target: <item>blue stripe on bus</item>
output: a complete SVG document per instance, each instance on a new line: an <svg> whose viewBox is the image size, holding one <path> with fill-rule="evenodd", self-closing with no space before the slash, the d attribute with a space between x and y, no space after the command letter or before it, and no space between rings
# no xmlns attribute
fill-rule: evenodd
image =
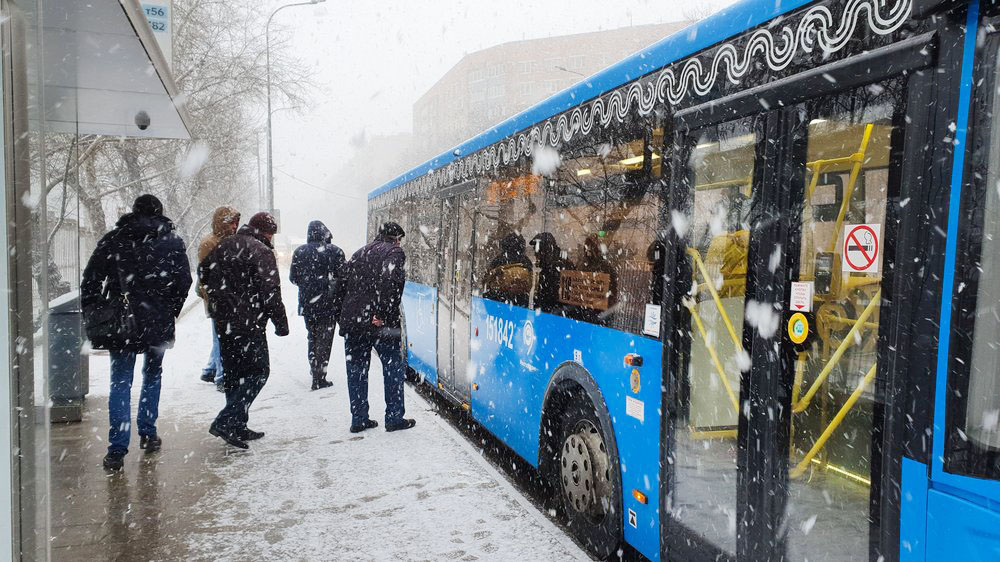
<svg viewBox="0 0 1000 562"><path fill-rule="evenodd" d="M407 172L369 193L370 199L446 165L464 156L470 155L535 124L565 111L667 65L769 21L776 17L810 3L811 0L744 0L682 30L630 56L600 72L500 123L475 137Z"/></svg>
<svg viewBox="0 0 1000 562"><path fill-rule="evenodd" d="M620 459L623 502L622 517L626 541L651 560L659 560L660 452L660 407L662 347L658 341L604 327L474 297L472 309L471 373L478 388L471 393L471 411L476 420L528 462L537 467L539 463L539 438L544 397L553 374L560 365L578 360L593 379L605 401L611 420ZM630 381L632 369L623 364L627 353L637 353L643 357L638 392L632 392ZM641 504L631 495L634 489L647 495L647 504ZM636 527L628 523L628 510L636 512ZM631 415L627 414L626 402L632 403Z"/></svg>
<svg viewBox="0 0 1000 562"><path fill-rule="evenodd" d="M1000 482L951 474L944 471L943 458L945 450L947 399L947 383L949 376L950 341L952 314L952 301L954 292L958 231L960 218L965 157L967 152L970 105L973 85L973 60L975 52L978 25L979 5L977 0L969 3L960 84L951 188L949 202L941 308L938 357L935 380L935 389L932 456L932 488L936 482L972 492L990 500L1000 501Z"/></svg>
<svg viewBox="0 0 1000 562"><path fill-rule="evenodd" d="M437 385L436 357L437 321L436 315L437 301L437 290L429 286L407 281L403 293L402 304L406 327L408 365L423 376L426 382L432 385Z"/></svg>

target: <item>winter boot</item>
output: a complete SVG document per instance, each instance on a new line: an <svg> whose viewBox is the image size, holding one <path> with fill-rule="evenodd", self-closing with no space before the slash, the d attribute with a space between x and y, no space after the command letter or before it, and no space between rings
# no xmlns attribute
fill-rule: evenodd
<svg viewBox="0 0 1000 562"><path fill-rule="evenodd" d="M110 452L103 458L103 466L105 470L115 472L123 470L125 453L117 452Z"/></svg>
<svg viewBox="0 0 1000 562"><path fill-rule="evenodd" d="M260 439L264 437L266 433L252 430L248 428L244 428L233 433L240 439L244 441L251 441Z"/></svg>
<svg viewBox="0 0 1000 562"><path fill-rule="evenodd" d="M416 425L416 421L413 419L403 419L398 422L395 422L391 424L387 424L385 430L387 432L392 432L402 430L410 429Z"/></svg>
<svg viewBox="0 0 1000 562"><path fill-rule="evenodd" d="M200 377L201 381L210 383L214 382L215 376L213 372L209 371L203 371Z"/></svg>
<svg viewBox="0 0 1000 562"><path fill-rule="evenodd" d="M149 452L159 451L162 446L162 439L155 435L151 436L140 436L140 442L139 447Z"/></svg>
<svg viewBox="0 0 1000 562"><path fill-rule="evenodd" d="M378 422L370 419L358 425L352 425L350 429L350 433L358 433L363 431L367 429L378 427Z"/></svg>
<svg viewBox="0 0 1000 562"><path fill-rule="evenodd" d="M235 433L228 431L224 431L213 423L210 428L209 433L224 440L229 445L242 449L249 449L249 445L238 437Z"/></svg>
<svg viewBox="0 0 1000 562"><path fill-rule="evenodd" d="M324 378L313 378L311 389L313 391L326 388L334 386L332 382L328 381Z"/></svg>

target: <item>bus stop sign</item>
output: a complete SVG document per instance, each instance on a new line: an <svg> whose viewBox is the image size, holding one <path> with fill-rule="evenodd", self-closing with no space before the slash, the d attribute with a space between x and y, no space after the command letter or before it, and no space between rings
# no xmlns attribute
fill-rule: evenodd
<svg viewBox="0 0 1000 562"><path fill-rule="evenodd" d="M846 233L843 248L843 272L854 273L877 273L879 268L879 254L881 250L880 234L881 224L861 224L859 225L846 225L845 229Z"/></svg>

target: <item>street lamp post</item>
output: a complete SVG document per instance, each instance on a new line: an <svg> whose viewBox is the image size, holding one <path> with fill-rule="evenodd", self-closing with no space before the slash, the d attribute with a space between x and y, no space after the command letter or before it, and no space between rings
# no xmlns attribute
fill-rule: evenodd
<svg viewBox="0 0 1000 562"><path fill-rule="evenodd" d="M268 184L268 210L273 214L275 209L274 202L274 190L272 158L272 126L271 93L270 54L270 49L269 30L272 19L278 12L286 8L297 6L311 5L324 2L327 0L309 0L311 1L293 3L284 5L277 8L270 14L265 27L266 55L266 86L267 108L267 162Z"/></svg>

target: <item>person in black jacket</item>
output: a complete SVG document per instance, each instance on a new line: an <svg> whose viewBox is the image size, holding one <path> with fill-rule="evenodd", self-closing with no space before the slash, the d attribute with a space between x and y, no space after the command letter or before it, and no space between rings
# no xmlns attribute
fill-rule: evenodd
<svg viewBox="0 0 1000 562"><path fill-rule="evenodd" d="M527 257L524 237L516 232L511 232L502 238L499 243L500 252L489 264L485 275L483 297L521 307L527 307L529 304L533 272L531 260Z"/></svg>
<svg viewBox="0 0 1000 562"><path fill-rule="evenodd" d="M559 293L562 271L574 270L574 264L563 256L554 235L548 232L541 232L530 241L534 249L538 272L534 296L534 308L539 309L543 312L554 312L560 306Z"/></svg>
<svg viewBox="0 0 1000 562"><path fill-rule="evenodd" d="M189 263L184 242L175 232L174 224L163 215L163 206L156 197L147 194L136 198L131 212L121 217L114 228L99 241L84 271L81 286L81 300L88 337L93 348L110 350L111 368L111 384L109 400L109 447L103 463L107 470L121 470L130 440L131 414L130 396L137 354L144 354L143 381L137 417L140 448L152 452L162 447L162 440L156 430L163 358L165 350L173 345L176 319L181 311L192 281Z"/></svg>
<svg viewBox="0 0 1000 562"><path fill-rule="evenodd" d="M383 366L386 407L385 420L387 432L408 429L415 425L415 420L403 418L404 410L403 388L406 365L402 351L400 306L405 282L405 254L399 243L405 234L401 226L393 222L386 222L380 229L376 239L356 252L346 265L343 280L342 312L339 316L341 332L345 339L345 350L352 422L350 431L355 433L379 426L368 417L368 373L373 348L378 355Z"/></svg>
<svg viewBox="0 0 1000 562"><path fill-rule="evenodd" d="M316 220L309 223L307 234L307 243L294 251L290 272L290 281L299 288L298 313L303 316L308 333L308 355L312 378L312 391L329 387L333 384L327 380L327 371L335 330L338 291L341 273L345 260L344 252L332 242L332 236L328 228L320 221Z"/></svg>
<svg viewBox="0 0 1000 562"><path fill-rule="evenodd" d="M246 441L262 438L264 433L248 429L248 410L264 386L269 376L269 355L265 329L269 320L274 324L276 336L287 336L289 332L285 309L281 297L278 270L271 240L278 227L270 213L256 213L236 234L223 239L199 266L198 271L219 339L224 373L223 384L226 396L226 404L210 427L210 433L239 448L248 449Z"/></svg>

